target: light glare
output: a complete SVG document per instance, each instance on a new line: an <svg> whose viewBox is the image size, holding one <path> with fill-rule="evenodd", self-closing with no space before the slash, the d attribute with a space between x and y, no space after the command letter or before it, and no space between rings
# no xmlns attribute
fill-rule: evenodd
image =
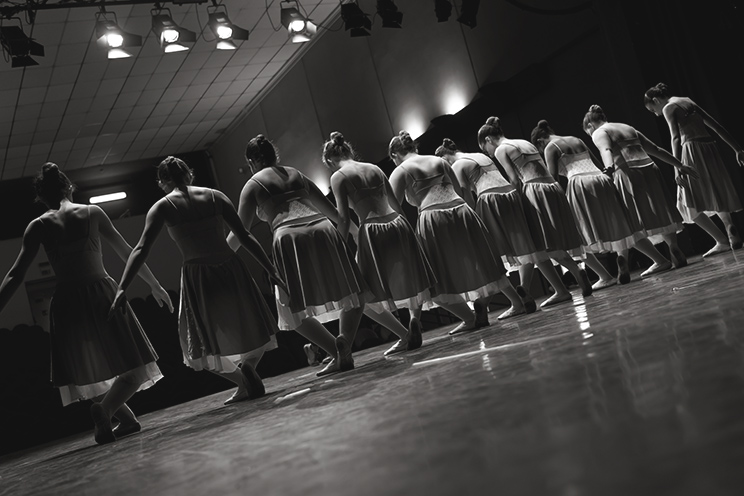
<svg viewBox="0 0 744 496"><path fill-rule="evenodd" d="M108 202L118 200L125 199L127 196L125 192L118 192L114 193L97 196L91 197L89 201L91 204L95 204Z"/></svg>
<svg viewBox="0 0 744 496"><path fill-rule="evenodd" d="M118 59L131 57L132 55L122 49L118 48L113 48L108 51L108 59Z"/></svg>
<svg viewBox="0 0 744 496"><path fill-rule="evenodd" d="M221 25L217 27L217 33L218 38L223 39L223 40L231 38L233 33L233 29L229 26Z"/></svg>
<svg viewBox="0 0 744 496"><path fill-rule="evenodd" d="M114 48L119 48L123 45L124 39L122 35L117 33L109 33L106 38L109 47Z"/></svg>
<svg viewBox="0 0 744 496"><path fill-rule="evenodd" d="M177 30L169 28L162 31L161 38L162 42L168 43L172 43L176 42L179 38L179 34Z"/></svg>
<svg viewBox="0 0 744 496"><path fill-rule="evenodd" d="M303 20L295 20L290 23L289 27L289 31L292 32L299 32L304 30L305 28L305 21Z"/></svg>
<svg viewBox="0 0 744 496"><path fill-rule="evenodd" d="M169 44L164 47L164 52L166 53L170 53L188 50L189 48L183 45L177 44Z"/></svg>

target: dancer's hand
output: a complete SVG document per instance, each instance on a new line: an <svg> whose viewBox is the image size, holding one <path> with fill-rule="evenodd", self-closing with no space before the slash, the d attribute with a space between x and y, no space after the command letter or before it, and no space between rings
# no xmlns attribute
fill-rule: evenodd
<svg viewBox="0 0 744 496"><path fill-rule="evenodd" d="M699 179L699 173L693 167L685 165L682 166L682 167L678 169L681 174L689 176L694 179Z"/></svg>
<svg viewBox="0 0 744 496"><path fill-rule="evenodd" d="M173 313L174 309L172 302L168 293L163 287L159 285L151 288L151 293L160 307L162 308L164 304L168 307L170 313Z"/></svg>
<svg viewBox="0 0 744 496"><path fill-rule="evenodd" d="M609 177L612 178L615 171L615 167L613 166L611 167L606 167L603 171L604 174Z"/></svg>
<svg viewBox="0 0 744 496"><path fill-rule="evenodd" d="M274 271L269 273L269 277L271 282L280 288L284 293L288 295L289 291L287 286L285 282L282 278L278 271L279 270L274 269Z"/></svg>
<svg viewBox="0 0 744 496"><path fill-rule="evenodd" d="M121 312L122 316L126 311L126 302L127 302L124 290L119 288L116 293L115 297L110 308L108 315L109 321L114 315L117 311Z"/></svg>
<svg viewBox="0 0 744 496"><path fill-rule="evenodd" d="M685 177L679 170L675 170L675 180L676 184L682 187L688 186L687 185L687 181Z"/></svg>
<svg viewBox="0 0 744 496"><path fill-rule="evenodd" d="M737 161L741 167L744 167L744 149L743 149L736 152L736 157Z"/></svg>

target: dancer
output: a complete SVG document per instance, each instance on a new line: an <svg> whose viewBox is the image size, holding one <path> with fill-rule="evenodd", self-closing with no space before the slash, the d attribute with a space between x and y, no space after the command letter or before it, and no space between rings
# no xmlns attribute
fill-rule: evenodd
<svg viewBox="0 0 744 496"><path fill-rule="evenodd" d="M432 295L433 301L461 319L462 323L449 333L455 334L488 325L487 305L492 295L500 291L511 301L511 307L499 316L499 320L525 313L525 305L509 281L501 261L493 253L483 223L462 198L459 185L449 165L443 159L433 156L419 155L415 144L407 132L403 131L389 143L389 156L397 166L390 178L393 193L399 203L405 199L418 208L417 234L437 279ZM467 301L474 301L475 313L467 306ZM530 295L525 295L527 301L531 300Z"/></svg>
<svg viewBox="0 0 744 496"><path fill-rule="evenodd" d="M696 179L699 174L691 167L683 164L666 151L660 148L642 134L629 125L608 122L604 112L598 105L592 105L583 120L583 127L599 150L607 172L611 174L622 199L634 222L640 224L651 239L660 235L669 246L672 262L653 256L654 264L640 275L646 277L669 269L673 266L679 268L687 265L686 257L678 246L676 233L682 230L682 219L678 211L672 207L667 196L660 171L649 155L668 163L676 168L682 176L688 175Z"/></svg>
<svg viewBox="0 0 744 496"><path fill-rule="evenodd" d="M645 92L644 99L646 108L657 116L663 116L668 124L671 136L671 147L673 156L683 164L693 167L701 177L694 181L689 181L677 174L676 179L678 192L677 199L677 207L685 223L695 223L707 232L716 242L715 246L703 255L703 258L732 249L742 248L742 241L732 220L731 212L742 210L742 205L729 175L723 162L715 140L708 132L706 127L710 128L728 145L735 151L739 165L744 166L744 150L734 140L725 128L689 98L673 96L665 83L660 83ZM717 214L722 221L728 235L728 240L708 216Z"/></svg>
<svg viewBox="0 0 744 496"><path fill-rule="evenodd" d="M361 272L375 297L366 304L365 315L386 327L400 338L384 355L417 349L422 343L420 317L422 305L431 298L429 289L435 284L436 279L411 226L402 214L402 210L392 191L387 178L380 168L375 165L354 160L355 153L350 143L346 142L342 134L334 131L323 147L323 162L334 172L330 180L339 213L338 231L343 239L347 239L350 225L350 207L356 212L361 226L359 230L357 260ZM408 331L390 312L400 308L410 308L411 316Z"/></svg>
<svg viewBox="0 0 744 496"><path fill-rule="evenodd" d="M621 285L631 281L627 263L629 248L633 246L656 262L664 263L666 260L645 236L642 225L628 213L611 179L601 171L600 167L604 168L581 139L570 136L557 136L546 120L541 120L531 133L531 141L543 153L550 172L555 178L560 174L568 177L567 197L572 209L587 252L586 262L601 279L594 285L594 289L612 286L615 281L600 262L595 258L594 253L617 252L618 281Z"/></svg>
<svg viewBox="0 0 744 496"><path fill-rule="evenodd" d="M583 256L582 240L578 232L570 207L560 186L550 174L537 149L529 142L519 139L509 139L505 137L498 117L490 117L478 132L478 141L482 150L499 161L513 186L520 190L526 201L525 210L528 224L535 239L543 246L551 257L569 270L581 287L583 296L589 296L592 292L592 286L585 271L580 269L569 253L578 256ZM538 267L556 292L541 305L547 306L561 302L571 300L571 296L553 268L541 263ZM529 286L530 280L522 279L522 286ZM532 275L528 272L527 279Z"/></svg>
<svg viewBox="0 0 744 496"><path fill-rule="evenodd" d="M125 260L132 250L101 208L72 202L73 184L55 163L45 163L34 181L37 196L50 210L28 224L19 256L0 285L0 312L4 308L23 280L41 245L43 245L55 273L56 285L50 308L51 367L53 384L58 388L64 406L76 401L90 399L97 401L89 408L95 424L94 438L97 443L104 444L140 430L140 424L125 402L137 391L150 387L163 377L156 364L157 356L130 307L126 305L126 312L107 320L107 313L115 294L116 285L106 272L102 262L101 237L111 245L118 256ZM173 309L169 296L147 267L143 266L139 274L149 286L158 304ZM111 419L114 415L121 423L112 430Z"/></svg>
<svg viewBox="0 0 744 496"><path fill-rule="evenodd" d="M229 380L239 386L233 395L225 401L226 405L263 396L265 388L255 369L264 352L277 347L274 335L278 329L274 318L259 289L244 264L225 242L224 223L228 226L248 251L262 266L276 283L281 285L281 278L256 239L245 230L232 204L224 194L216 190L193 186L193 173L186 163L175 157L169 156L159 164L157 171L158 185L166 194L149 209L141 238L128 259L112 309L123 305L126 299L124 295L136 272L143 265L164 225L181 252L183 259L179 316L179 336L185 364L195 370L207 370Z"/></svg>
<svg viewBox="0 0 744 496"><path fill-rule="evenodd" d="M333 358L328 365L316 374L320 376L353 369L354 365L351 348L364 308L365 301L371 297L362 276L343 239L331 222L339 222L338 212L313 182L296 169L278 164L277 152L273 144L261 134L249 141L246 148L246 158L254 176L245 183L240 197L239 214L244 226L251 227L255 215L270 225L273 232L273 255L283 280L287 282L288 290L279 288L276 295L280 330L294 330L323 349ZM321 323L338 319L340 324L340 335L335 338ZM230 245L235 247L234 240L229 236Z"/></svg>

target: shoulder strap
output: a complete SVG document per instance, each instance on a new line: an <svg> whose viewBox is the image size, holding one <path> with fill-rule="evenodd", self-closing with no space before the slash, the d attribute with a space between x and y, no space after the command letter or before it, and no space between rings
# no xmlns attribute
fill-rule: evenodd
<svg viewBox="0 0 744 496"><path fill-rule="evenodd" d="M557 142L559 140L553 140L555 141L551 141L548 145L553 145L558 149L561 154L561 155L565 155L565 153Z"/></svg>

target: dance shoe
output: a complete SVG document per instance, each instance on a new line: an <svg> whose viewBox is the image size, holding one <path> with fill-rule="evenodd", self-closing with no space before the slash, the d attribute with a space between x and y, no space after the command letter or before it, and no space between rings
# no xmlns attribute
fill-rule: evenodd
<svg viewBox="0 0 744 496"><path fill-rule="evenodd" d="M354 369L354 363L352 355L351 345L343 335L339 335L335 341L337 353L337 356L330 361L328 365L316 374L317 377L321 377L327 375L338 372L348 371Z"/></svg>
<svg viewBox="0 0 744 496"><path fill-rule="evenodd" d="M602 281L601 279L592 285L593 292L594 291L600 290L602 289L613 286L613 285L617 284L617 281L613 279Z"/></svg>
<svg viewBox="0 0 744 496"><path fill-rule="evenodd" d="M582 291L582 296L586 297L592 295L592 286L587 274L585 270L581 269L579 273L580 277L579 281L579 285Z"/></svg>
<svg viewBox="0 0 744 496"><path fill-rule="evenodd" d="M687 266L687 261L686 257L682 251L677 247L670 250L671 259L673 267L677 269Z"/></svg>
<svg viewBox="0 0 744 496"><path fill-rule="evenodd" d="M309 366L318 366L321 362L315 348L312 344L308 343L303 346L303 349L306 355Z"/></svg>
<svg viewBox="0 0 744 496"><path fill-rule="evenodd" d="M520 285L515 288L523 304L525 309L525 313L529 314L535 312L537 308L534 298L526 291L524 287Z"/></svg>
<svg viewBox="0 0 744 496"><path fill-rule="evenodd" d="M390 348L383 353L384 356L387 356L403 352L408 351L408 347L409 345L407 341L400 339Z"/></svg>
<svg viewBox="0 0 744 496"><path fill-rule="evenodd" d="M266 392L264 384L254 368L249 363L245 362L240 367L248 397L248 399L254 399L265 396Z"/></svg>
<svg viewBox="0 0 744 496"><path fill-rule="evenodd" d="M555 305L564 302L573 300L570 293L563 295L559 295L557 292L550 297L541 303L540 307L543 308Z"/></svg>
<svg viewBox="0 0 744 496"><path fill-rule="evenodd" d="M475 330L477 327L474 319L474 321L470 323L463 322L447 333L452 336L457 335Z"/></svg>
<svg viewBox="0 0 744 496"><path fill-rule="evenodd" d="M117 439L140 432L141 430L141 424L137 421L131 423L120 423L113 429L113 433Z"/></svg>
<svg viewBox="0 0 744 496"><path fill-rule="evenodd" d="M490 325L488 318L488 307L478 302L474 302L474 310L476 318L475 321L475 328L481 328Z"/></svg>
<svg viewBox="0 0 744 496"><path fill-rule="evenodd" d="M630 272L628 267L627 260L622 256L617 256L617 263L618 273L617 282L621 285L628 284L631 280Z"/></svg>
<svg viewBox="0 0 744 496"><path fill-rule="evenodd" d="M102 445L105 444L110 443L116 440L112 427L110 418L106 414L100 403L94 403L90 408L90 413L95 425L94 430L94 438L97 443Z"/></svg>
<svg viewBox="0 0 744 496"><path fill-rule="evenodd" d="M524 309L520 310L516 310L513 306L501 314L497 317L497 320L501 321L515 316L520 315L525 313Z"/></svg>
<svg viewBox="0 0 744 496"><path fill-rule="evenodd" d="M728 244L716 243L713 248L712 248L702 255L702 258L705 258L722 253L728 252L731 248Z"/></svg>
<svg viewBox="0 0 744 496"><path fill-rule="evenodd" d="M408 346L409 351L417 349L421 347L423 342L421 323L418 319L412 317L409 323Z"/></svg>
<svg viewBox="0 0 744 496"><path fill-rule="evenodd" d="M640 275L643 279L652 275L667 271L671 269L673 265L671 262L667 261L662 264L655 263Z"/></svg>

